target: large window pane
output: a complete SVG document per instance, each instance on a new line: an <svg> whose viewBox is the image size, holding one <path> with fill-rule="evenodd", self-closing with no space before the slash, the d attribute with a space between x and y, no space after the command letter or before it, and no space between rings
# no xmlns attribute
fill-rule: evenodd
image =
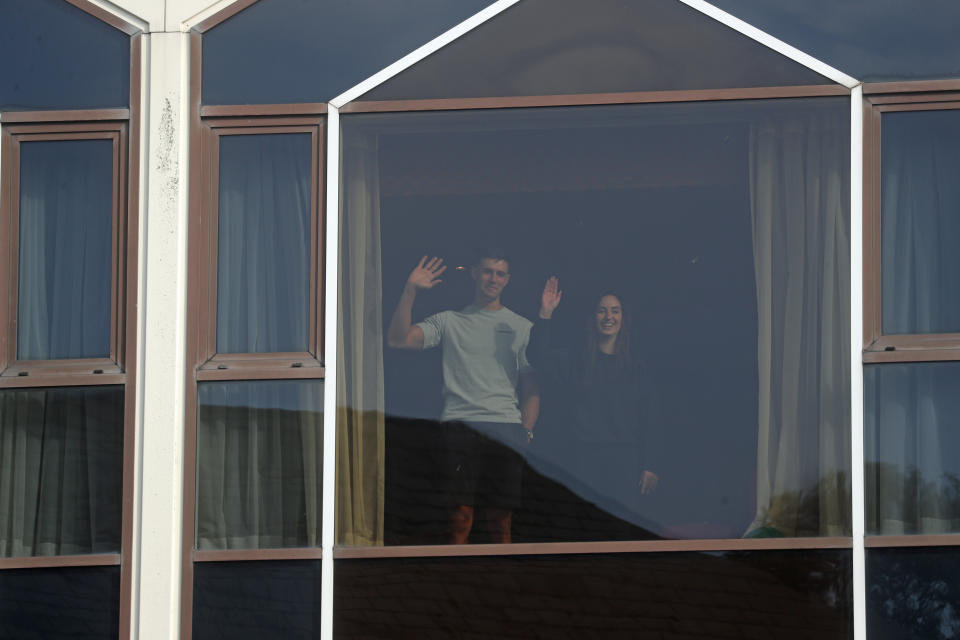
<svg viewBox="0 0 960 640"><path fill-rule="evenodd" d="M220 137L217 299L217 349L218 353L303 352L308 350L309 301L311 233L312 141L309 133L224 136Z"/></svg>
<svg viewBox="0 0 960 640"><path fill-rule="evenodd" d="M352 560L337 561L335 572L334 627L339 638L534 638L565 639L588 638L618 639L653 638L791 638L852 639L851 557L848 550L614 555Z"/></svg>
<svg viewBox="0 0 960 640"><path fill-rule="evenodd" d="M193 633L195 638L229 638L236 640L271 638L287 640L307 640L320 637L321 569L319 561L259 561L255 562L197 562L194 567ZM336 637L348 637L337 630Z"/></svg>
<svg viewBox="0 0 960 640"><path fill-rule="evenodd" d="M524 0L363 96L364 100L455 98L702 89L827 84L832 81L678 1L652 2L623 2L619 0Z"/></svg>
<svg viewBox="0 0 960 640"><path fill-rule="evenodd" d="M120 566L98 566L11 570L0 571L0 640L48 639L53 640L111 640L119 637L120 581Z"/></svg>
<svg viewBox="0 0 960 640"><path fill-rule="evenodd" d="M322 508L322 412L323 382L318 380L288 380L245 382L209 382L200 384L197 445L197 547L201 549L221 549L319 546Z"/></svg>
<svg viewBox="0 0 960 640"><path fill-rule="evenodd" d="M960 632L960 589L956 580L960 572L960 554L954 548L896 548L868 550L866 570L867 616L868 638L884 640L949 640L957 637Z"/></svg>
<svg viewBox="0 0 960 640"><path fill-rule="evenodd" d="M927 534L960 532L960 461L954 453L960 448L960 431L956 428L960 417L960 362L870 365L865 368L865 404L867 527L871 534Z"/></svg>
<svg viewBox="0 0 960 640"><path fill-rule="evenodd" d="M884 113L882 121L882 306L882 330L886 334L931 333L960 333L960 298L955 294L960 288L960 253L955 249L960 241L960 152L960 111L943 111Z"/></svg>
<svg viewBox="0 0 960 640"><path fill-rule="evenodd" d="M75 387L60 389L9 389L0 391L0 557L64 555L116 552L120 551L123 443L123 387Z"/></svg>
<svg viewBox="0 0 960 640"><path fill-rule="evenodd" d="M101 357L110 356L111 266L112 250L111 241L114 200L114 143L108 139L22 142L20 148L18 357L22 360Z"/></svg>
<svg viewBox="0 0 960 640"><path fill-rule="evenodd" d="M328 101L404 56L490 4L494 0L405 0L401 2L378 0L262 0L205 33L203 39L203 104L268 104Z"/></svg>
<svg viewBox="0 0 960 640"><path fill-rule="evenodd" d="M849 257L848 100L809 100L343 116L343 143L340 352L339 437L352 451L338 466L338 483L352 507L338 518L344 544L416 544L455 541L459 507L476 507L470 542L500 540L503 510L512 514L512 541L839 535L849 533ZM508 310L493 316L467 305L481 296L482 272L471 270L476 247L502 247L498 289ZM443 257L449 268L414 296L412 311L403 311L407 278L423 255ZM615 358L601 358L598 304L609 291L621 309ZM532 444L525 446L519 428L529 361L541 389L540 412ZM385 347L395 312L410 313L416 329L429 350ZM551 320L537 322L545 281L558 275L563 299ZM476 422L513 423L513 427L489 427ZM371 454L384 446L385 461Z"/></svg>
<svg viewBox="0 0 960 640"><path fill-rule="evenodd" d="M63 0L0 0L0 59L5 60L4 73L0 75L0 110L71 109L115 107L129 106L130 56L130 36Z"/></svg>

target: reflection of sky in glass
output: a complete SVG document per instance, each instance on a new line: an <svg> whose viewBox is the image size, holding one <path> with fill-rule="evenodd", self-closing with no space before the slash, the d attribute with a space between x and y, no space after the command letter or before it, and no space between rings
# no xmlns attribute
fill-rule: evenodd
<svg viewBox="0 0 960 640"><path fill-rule="evenodd" d="M419 47L490 4L492 0L331 0L305 2L300 0L262 0L205 33L203 39L203 103L208 104L228 104L320 102L329 100Z"/></svg>
<svg viewBox="0 0 960 640"><path fill-rule="evenodd" d="M0 110L51 109L71 109L105 107L124 107L129 105L130 46L129 36L63 0L0 0L0 59L5 60L3 72L0 76Z"/></svg>
<svg viewBox="0 0 960 640"><path fill-rule="evenodd" d="M799 2L795 0L712 0L714 5L803 51L862 81L881 81L960 77L960 46L957 41L956 28L960 21L960 4L952 0L928 0L918 3L901 0L819 0Z"/></svg>
<svg viewBox="0 0 960 640"><path fill-rule="evenodd" d="M309 411L322 412L323 390L323 380L260 380L256 381L234 381L200 382L199 387L199 404L204 405L212 405L241 408L286 410L296 412ZM308 401L305 406L304 400Z"/></svg>

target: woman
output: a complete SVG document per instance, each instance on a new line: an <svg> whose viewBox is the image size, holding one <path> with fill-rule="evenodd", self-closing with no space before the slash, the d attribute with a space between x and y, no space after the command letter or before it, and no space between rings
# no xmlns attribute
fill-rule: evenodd
<svg viewBox="0 0 960 640"><path fill-rule="evenodd" d="M652 470L648 438L649 383L641 379L641 372L631 352L630 317L619 296L609 292L600 296L588 318L585 341L571 349L557 340L551 319L562 298L556 276L546 282L542 295L539 317L532 330L527 354L544 392L544 436L552 429L552 462L556 465L555 474L579 495L620 520L633 525L642 525L641 496L654 492L660 479Z"/></svg>

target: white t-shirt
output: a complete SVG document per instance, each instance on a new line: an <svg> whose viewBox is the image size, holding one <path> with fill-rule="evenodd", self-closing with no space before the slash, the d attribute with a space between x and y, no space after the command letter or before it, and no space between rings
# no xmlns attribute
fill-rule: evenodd
<svg viewBox="0 0 960 640"><path fill-rule="evenodd" d="M532 322L504 307L496 311L484 310L471 305L460 311L445 311L431 316L416 325L424 332L424 350L441 344L444 388L442 420L451 420L520 423L521 419L517 392L518 374L533 370L525 356Z"/></svg>

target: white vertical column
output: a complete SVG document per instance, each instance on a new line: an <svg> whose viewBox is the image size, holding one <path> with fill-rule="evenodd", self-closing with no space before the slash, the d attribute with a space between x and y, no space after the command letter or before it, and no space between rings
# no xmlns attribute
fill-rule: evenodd
<svg viewBox="0 0 960 640"><path fill-rule="evenodd" d="M853 559L853 592L854 640L866 640L866 614L865 545L864 434L862 341L863 329L863 95L862 86L856 86L851 93L851 220L851 253L851 391L852 426L851 439L851 480Z"/></svg>
<svg viewBox="0 0 960 640"><path fill-rule="evenodd" d="M338 109L332 105L328 105L326 132L326 203L325 207L326 235L324 346L325 385L324 392L323 502L322 541L321 610L321 640L333 640L333 549L335 544L336 454L337 319L338 315L339 247L340 126Z"/></svg>
<svg viewBox="0 0 960 640"><path fill-rule="evenodd" d="M147 133L143 158L147 166L143 191L146 202L141 221L141 239L138 318L138 345L137 460L135 476L135 531L139 534L134 541L132 638L146 639L175 639L179 636L184 429L187 203L187 143L188 35L177 32L152 33L146 63L147 90L143 110L143 129Z"/></svg>

